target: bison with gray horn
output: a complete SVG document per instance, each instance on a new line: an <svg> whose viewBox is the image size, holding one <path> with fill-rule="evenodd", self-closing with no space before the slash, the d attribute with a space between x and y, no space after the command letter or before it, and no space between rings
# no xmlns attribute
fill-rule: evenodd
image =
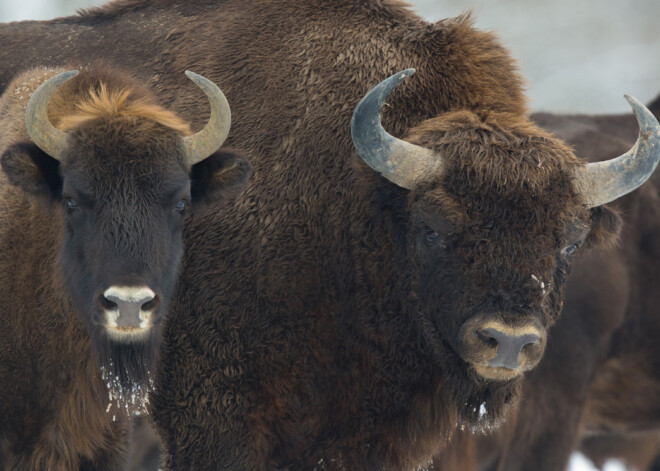
<svg viewBox="0 0 660 471"><path fill-rule="evenodd" d="M3 326L0 341L0 466L4 469L123 469L128 445L130 416L145 412L164 319L176 284L183 253L185 223L198 209L216 208L244 184L250 166L236 151L218 150L229 132L230 110L224 95L211 81L191 72L185 73L208 96L212 115L203 130L193 134L187 122L157 104L151 93L129 76L109 67L98 64L77 70L35 68L18 76L0 99L0 141L2 170L0 228L0 321Z"/></svg>

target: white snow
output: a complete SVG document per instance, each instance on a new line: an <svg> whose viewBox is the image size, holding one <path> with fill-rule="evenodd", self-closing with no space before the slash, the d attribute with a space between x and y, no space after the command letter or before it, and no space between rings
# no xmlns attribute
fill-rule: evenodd
<svg viewBox="0 0 660 471"><path fill-rule="evenodd" d="M567 471L598 471L598 470L591 461L582 454L578 452L572 454ZM602 470L603 471L631 471L620 461L611 459L606 462Z"/></svg>
<svg viewBox="0 0 660 471"><path fill-rule="evenodd" d="M484 418L484 417L487 413L486 404L484 401L483 403L481 403L479 411L479 418L480 420Z"/></svg>

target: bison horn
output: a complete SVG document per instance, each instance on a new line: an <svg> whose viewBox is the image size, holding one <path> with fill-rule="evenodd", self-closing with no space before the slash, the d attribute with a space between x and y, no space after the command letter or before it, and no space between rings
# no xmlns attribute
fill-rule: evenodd
<svg viewBox="0 0 660 471"><path fill-rule="evenodd" d="M376 86L364 96L355 109L351 124L351 132L354 145L359 155L368 165L390 181L401 187L408 189L413 189L417 183L431 175L439 175L443 169L443 160L439 155L431 150L396 138L387 133L382 127L380 118L381 109L392 90L406 78L414 73L415 69L407 69L388 78Z"/></svg>
<svg viewBox="0 0 660 471"><path fill-rule="evenodd" d="M645 106L632 96L624 95L631 106L639 124L640 131L639 136L634 146L626 153L616 158L601 162L591 163L577 169L575 173L577 190L581 193L588 207L594 207L606 204L632 191L644 183L651 175L660 161L660 126L656 118Z"/></svg>
<svg viewBox="0 0 660 471"><path fill-rule="evenodd" d="M211 113L209 121L203 129L194 135L183 138L184 150L190 164L193 165L205 159L218 150L224 142L229 132L231 121L231 114L229 105L225 96L219 88L214 83L200 75L194 73L186 70L185 75L207 94L211 107Z"/></svg>
<svg viewBox="0 0 660 471"><path fill-rule="evenodd" d="M27 133L36 145L47 154L53 158L60 161L67 145L67 134L54 127L50 122L48 118L47 110L50 99L53 94L62 84L76 76L79 70L71 70L56 75L47 80L40 85L31 96L27 106L25 121Z"/></svg>

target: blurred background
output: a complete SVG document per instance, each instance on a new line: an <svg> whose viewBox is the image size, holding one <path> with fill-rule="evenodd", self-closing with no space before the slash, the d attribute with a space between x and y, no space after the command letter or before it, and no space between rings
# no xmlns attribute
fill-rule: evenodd
<svg viewBox="0 0 660 471"><path fill-rule="evenodd" d="M417 12L430 21L456 16L469 9L473 11L477 26L482 29L495 31L517 59L523 74L527 79L532 109L538 111L600 113L629 112L629 107L621 95L629 93L646 103L660 93L660 0L408 0ZM102 4L105 0L0 0L0 22L30 19L44 19L73 14L77 9Z"/></svg>

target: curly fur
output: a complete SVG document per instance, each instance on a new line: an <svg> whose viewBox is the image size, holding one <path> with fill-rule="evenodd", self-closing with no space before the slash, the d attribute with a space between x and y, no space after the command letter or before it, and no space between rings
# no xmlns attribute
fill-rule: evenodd
<svg viewBox="0 0 660 471"><path fill-rule="evenodd" d="M569 261L559 255L576 228L587 231L594 215L582 206L571 185L572 168L581 164L566 146L529 123L521 81L511 58L493 34L473 29L469 15L427 24L401 2L382 0L118 1L54 22L17 25L0 32L1 39L32 52L33 38L51 37L57 47L35 46L36 57L66 53L82 60L101 50L106 60L119 62L153 85L163 101L198 127L206 119L193 88L181 77L184 69L196 70L220 84L227 96L234 116L229 142L237 142L255 156L253 177L246 191L223 212L196 219L187 234L183 276L167 327L162 361L152 411L172 469L411 469L426 464L433 454L447 445L457 427L482 428L495 424L518 393L518 382L483 382L457 354L457 330L465 319L478 313L498 316L510 324L534 319L549 328L559 313ZM394 91L382 116L390 133L442 152L451 163L446 177L433 179L410 192L392 185L358 161L348 132L352 111L362 96L383 78L411 66L418 72ZM423 242L426 225L442 233L444 243L430 247ZM0 78L24 59L10 56L0 69ZM532 284L532 273L549 283L547 292ZM480 403L488 403L488 417L479 419Z"/></svg>

